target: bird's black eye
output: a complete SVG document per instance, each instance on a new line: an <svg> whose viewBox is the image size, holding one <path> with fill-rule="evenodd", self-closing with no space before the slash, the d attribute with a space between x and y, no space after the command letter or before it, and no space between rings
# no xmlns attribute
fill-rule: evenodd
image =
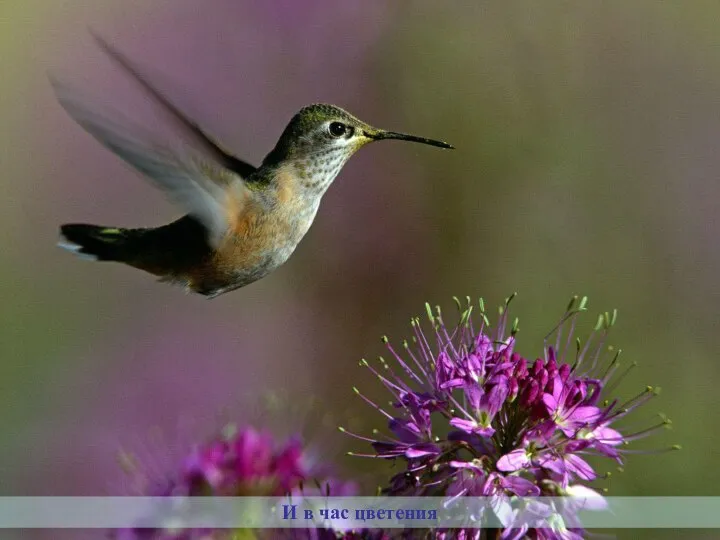
<svg viewBox="0 0 720 540"><path fill-rule="evenodd" d="M348 128L345 124L338 122L333 122L328 125L328 130L331 136L338 138L341 137L347 133Z"/></svg>

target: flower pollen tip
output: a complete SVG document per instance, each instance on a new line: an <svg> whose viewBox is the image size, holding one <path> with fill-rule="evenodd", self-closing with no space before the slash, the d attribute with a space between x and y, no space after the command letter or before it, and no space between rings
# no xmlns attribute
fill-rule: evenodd
<svg viewBox="0 0 720 540"><path fill-rule="evenodd" d="M432 312L432 309L429 303L427 302L425 302L425 307L428 318L431 323L435 322L434 321L434 316Z"/></svg>

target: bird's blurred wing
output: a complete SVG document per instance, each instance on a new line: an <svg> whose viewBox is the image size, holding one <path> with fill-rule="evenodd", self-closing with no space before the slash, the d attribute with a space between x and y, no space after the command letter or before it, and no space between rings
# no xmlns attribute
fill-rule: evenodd
<svg viewBox="0 0 720 540"><path fill-rule="evenodd" d="M224 167L246 178L256 170L254 166L234 156L225 150L207 134L192 120L188 117L156 88L148 82L147 78L142 75L139 67L98 35L91 30L91 34L102 49L111 59L136 80L145 91L149 95L160 105L183 131L192 138L193 142Z"/></svg>
<svg viewBox="0 0 720 540"><path fill-rule="evenodd" d="M92 105L91 101L55 80L51 80L57 99L69 115L100 142L140 172L156 186L163 190L177 203L202 223L208 229L208 242L215 248L222 242L252 194L238 175L216 163L192 154L190 149L179 146L175 148L161 142L146 130L123 119L119 113Z"/></svg>

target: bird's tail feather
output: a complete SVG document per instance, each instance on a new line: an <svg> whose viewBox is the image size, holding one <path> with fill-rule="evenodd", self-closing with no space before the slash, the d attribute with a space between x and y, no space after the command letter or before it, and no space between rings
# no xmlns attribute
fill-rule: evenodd
<svg viewBox="0 0 720 540"><path fill-rule="evenodd" d="M127 245L130 231L126 229L111 228L86 224L64 224L60 229L62 239L58 246L72 252L81 258L90 260L109 261L124 261L127 251Z"/></svg>

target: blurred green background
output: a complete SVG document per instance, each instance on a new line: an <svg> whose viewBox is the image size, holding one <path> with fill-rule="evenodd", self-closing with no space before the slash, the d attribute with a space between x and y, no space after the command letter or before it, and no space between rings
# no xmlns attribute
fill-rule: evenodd
<svg viewBox="0 0 720 540"><path fill-rule="evenodd" d="M371 428L383 422L350 391L353 384L374 397L386 399L370 374L356 366L358 358L382 353L380 334L401 339L426 300L452 308L451 295L482 295L493 305L518 290L513 312L520 317L519 352L534 358L572 293L589 294L591 312L618 308L620 316L611 341L623 348L625 360L640 363L618 390L628 396L649 384L663 386L663 393L638 415L669 414L675 428L638 446L661 449L680 442L683 452L630 456L624 472L605 483L615 495L718 495L718 334L720 202L720 39L718 2L398 2L124 0L0 1L0 120L0 237L0 386L1 440L0 495L117 494L116 450L143 446L151 429L173 432L181 421L200 425L224 410L239 422L256 420L258 393L279 390L296 406L316 395L334 415ZM295 110L312 101L335 102L375 125L446 140L458 146L454 153L401 143L372 145L353 158L326 195L314 227L286 266L256 284L211 301L156 282L147 274L121 266L84 263L55 248L59 223L77 221L123 226L156 226L179 215L163 198L71 121L54 100L47 79L48 70L106 102L147 120L135 89L97 50L85 29L90 25L130 56L162 74L164 89L237 154L259 164ZM330 431L324 447L348 470L369 467L341 455L358 444ZM290 412L279 412L273 421L297 426ZM678 537L678 532L649 532L643 538ZM23 538L59 538L40 530ZM620 531L620 538L641 537L639 531ZM319 424L319 415L312 412L303 423ZM683 530L681 537L716 537Z"/></svg>

